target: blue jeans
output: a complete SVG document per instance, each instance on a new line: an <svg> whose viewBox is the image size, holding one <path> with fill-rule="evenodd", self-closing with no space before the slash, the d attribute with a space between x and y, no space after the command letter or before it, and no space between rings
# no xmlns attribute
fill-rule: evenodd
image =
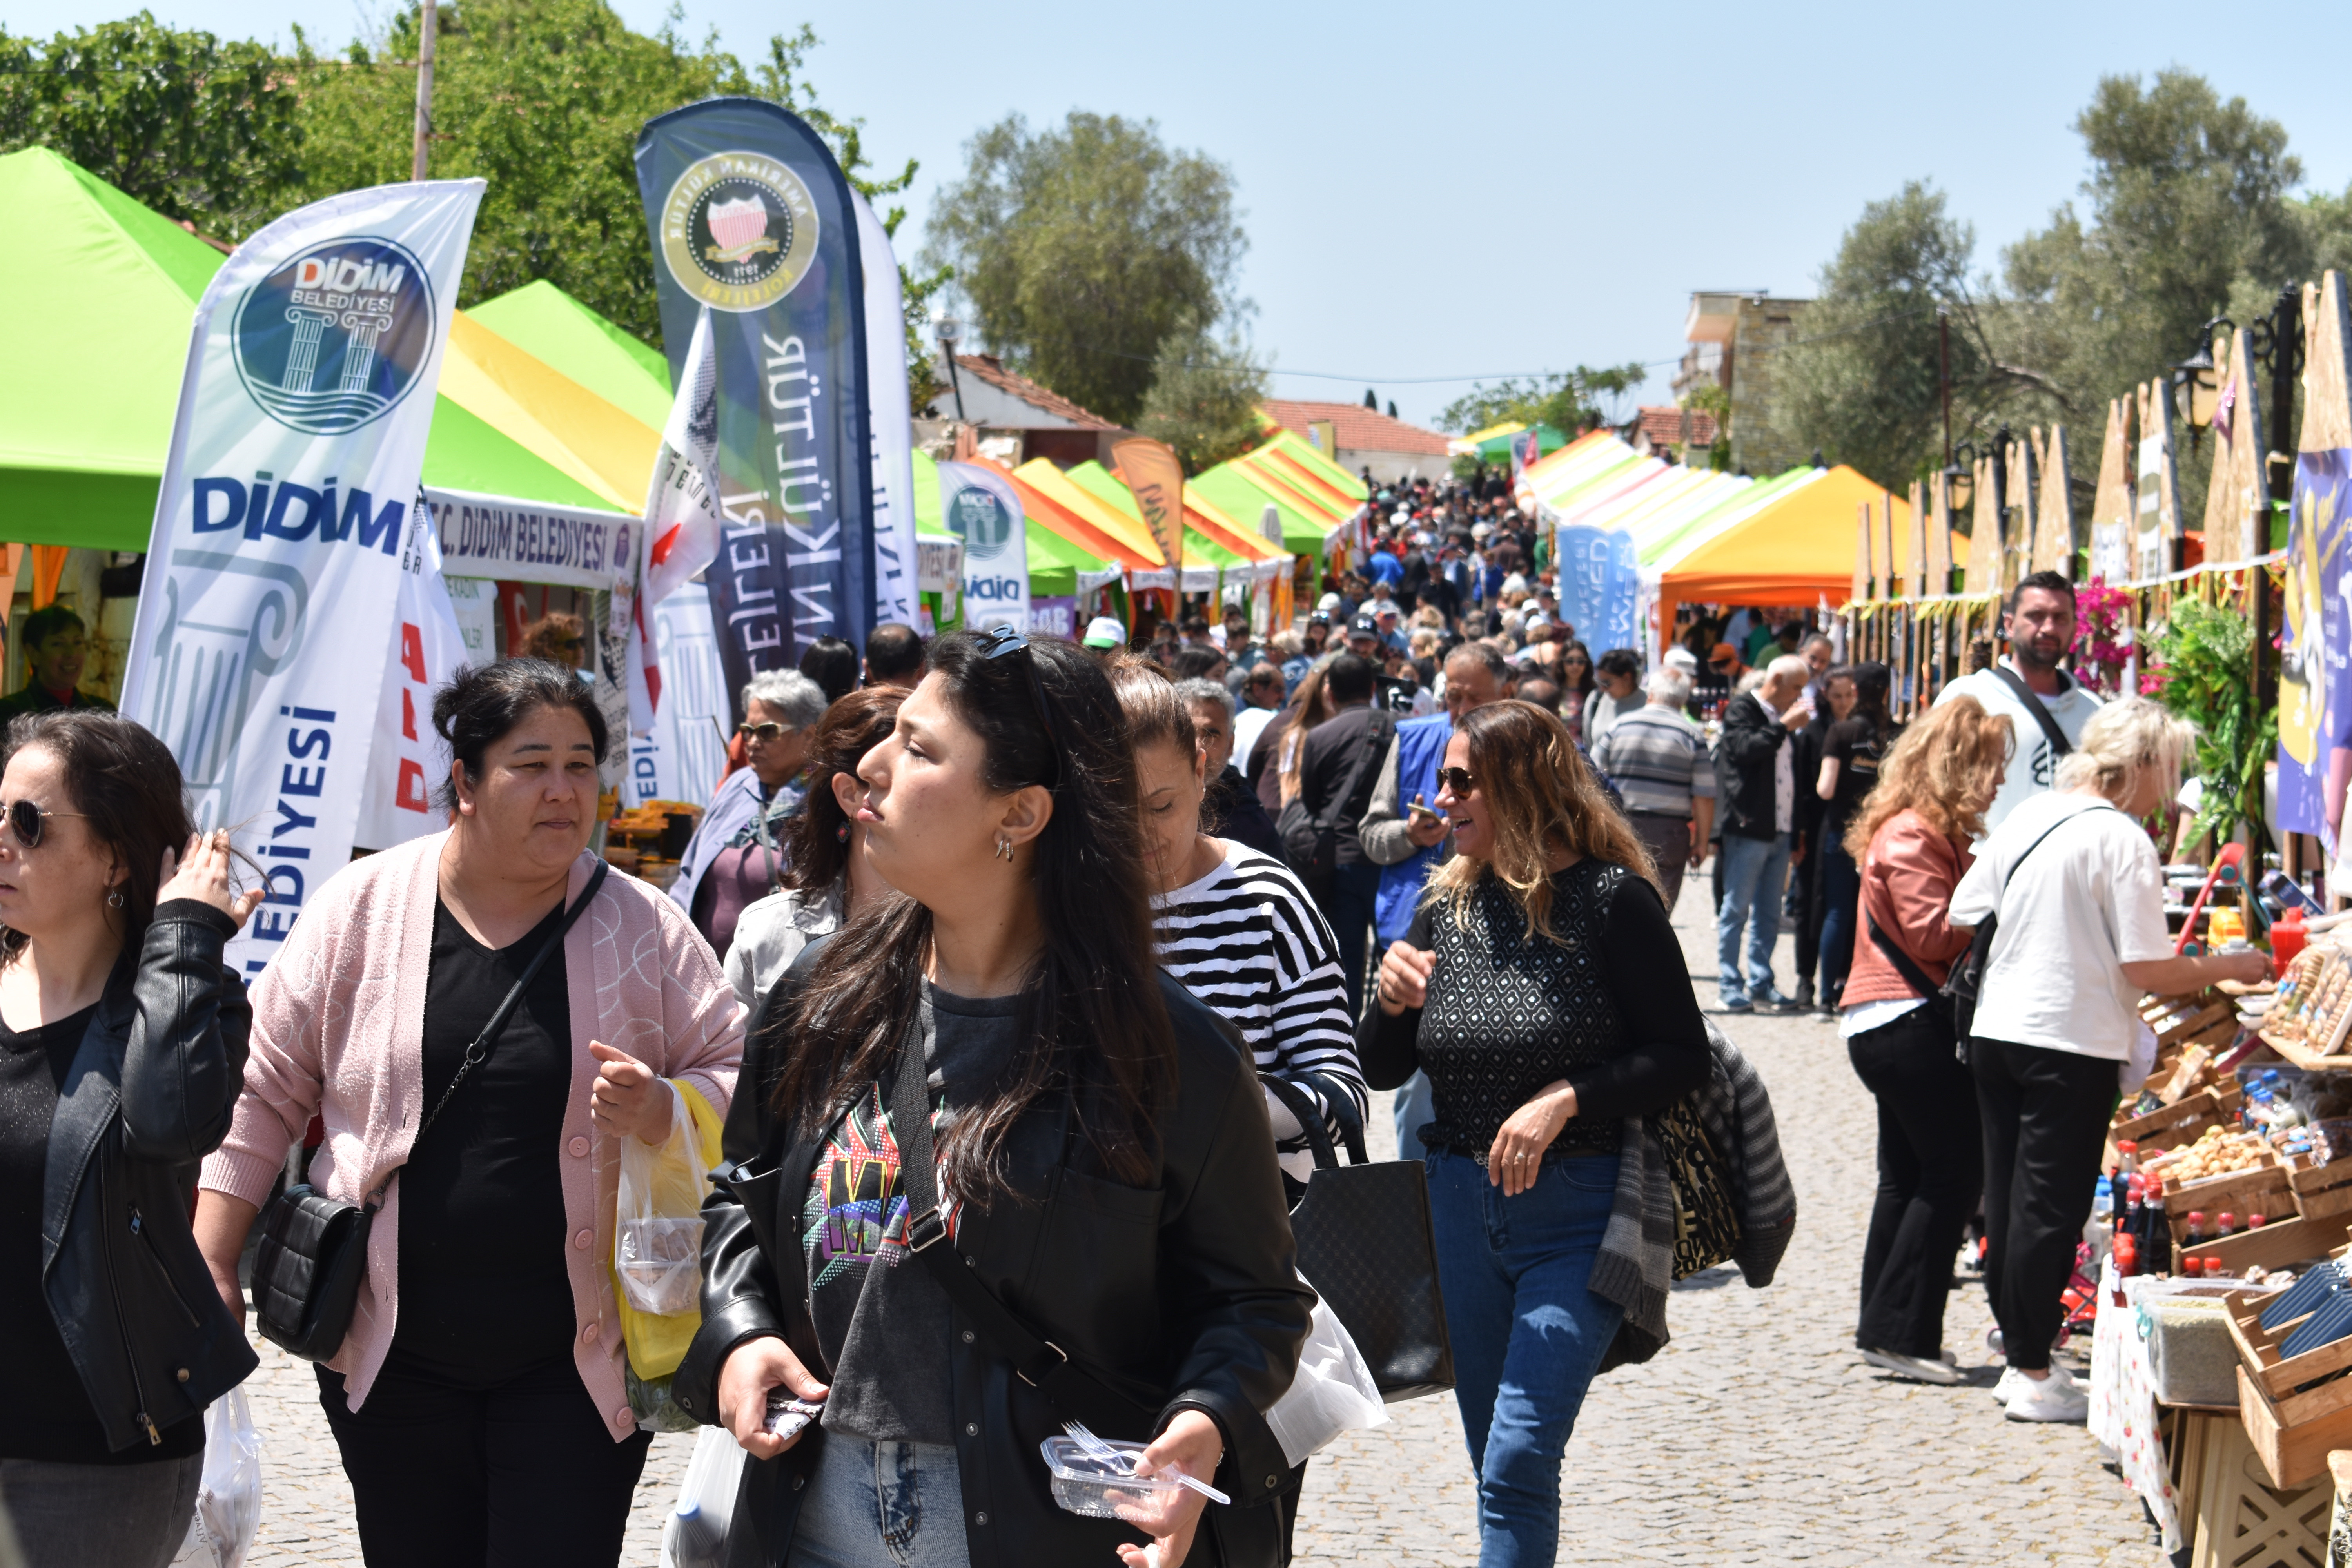
<svg viewBox="0 0 2352 1568"><path fill-rule="evenodd" d="M1362 1016L1367 967L1366 949L1372 933L1381 867L1368 860L1336 867L1329 902L1321 909L1332 929L1351 1023ZM1376 973L1377 953L1371 960Z"/></svg>
<svg viewBox="0 0 2352 1568"><path fill-rule="evenodd" d="M800 1509L786 1561L789 1568L969 1568L958 1458L953 1446L871 1441L826 1432L806 1499Z"/></svg>
<svg viewBox="0 0 2352 1568"><path fill-rule="evenodd" d="M1720 847L1726 889L1717 920L1720 1002L1729 1003L1755 993L1769 995L1773 991L1771 962L1780 923L1781 898L1790 850L1790 835L1782 833L1769 840L1725 836ZM1747 978L1743 981L1738 965L1743 927L1747 931Z"/></svg>
<svg viewBox="0 0 2352 1568"><path fill-rule="evenodd" d="M1841 845L1832 840L1822 845L1821 883L1823 917L1819 952L1821 970L1820 1000L1826 1005L1836 1006L1852 966L1854 947L1860 934L1858 906L1860 889L1858 868Z"/></svg>
<svg viewBox="0 0 2352 1568"><path fill-rule="evenodd" d="M1434 1119L1433 1092L1425 1074L1417 1070L1395 1092L1392 1108L1398 1143L1398 1159L1407 1161L1422 1161L1427 1153L1418 1136L1418 1130Z"/></svg>
<svg viewBox="0 0 2352 1568"><path fill-rule="evenodd" d="M1620 1326L1623 1310L1590 1291L1588 1280L1611 1211L1620 1163L1614 1155L1562 1158L1544 1164L1533 1188L1507 1199L1474 1159L1437 1150L1426 1158L1438 1268L1456 1377L1455 1394L1479 1490L1480 1568L1549 1568L1558 1554L1561 1460L1586 1390Z"/></svg>

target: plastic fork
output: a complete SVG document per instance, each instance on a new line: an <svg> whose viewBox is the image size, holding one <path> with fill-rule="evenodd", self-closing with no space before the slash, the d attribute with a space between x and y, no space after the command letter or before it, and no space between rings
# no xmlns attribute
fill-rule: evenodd
<svg viewBox="0 0 2352 1568"><path fill-rule="evenodd" d="M1132 1477L1139 1455L1125 1452L1102 1440L1081 1422L1073 1420L1065 1423L1063 1430L1092 1458L1117 1468ZM1170 1468L1160 1472L1216 1503L1230 1505L1231 1498L1219 1489L1176 1468Z"/></svg>

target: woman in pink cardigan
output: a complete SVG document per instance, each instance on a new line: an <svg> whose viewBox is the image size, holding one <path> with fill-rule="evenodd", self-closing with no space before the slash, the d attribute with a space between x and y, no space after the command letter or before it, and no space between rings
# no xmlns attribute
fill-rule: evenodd
<svg viewBox="0 0 2352 1568"><path fill-rule="evenodd" d="M625 1387L625 1353L610 1273L621 1138L665 1141L673 1110L663 1077L687 1081L724 1114L743 1044L741 1013L714 956L678 907L642 882L611 876L536 975L480 1064L457 1081L467 1048L586 885L605 723L573 672L527 658L460 673L436 699L433 719L455 759L443 794L452 829L350 864L313 896L278 957L253 986L252 1048L230 1134L203 1167L195 1230L224 1300L242 1321L237 1260L257 1210L312 1114L323 1115L326 1137L308 1173L313 1186L347 1204L391 1183L368 1240L367 1274L346 1340L318 1373L322 1403L353 1489L362 1546L369 1565L615 1562L647 1444ZM423 1139L413 1131L434 1106L443 1107Z"/></svg>
<svg viewBox="0 0 2352 1568"><path fill-rule="evenodd" d="M1841 1028L1853 1068L1877 1101L1879 1187L1866 1238L1857 1346L1867 1362L1914 1381L1952 1385L1962 1374L1942 1358L1942 1323L1956 1249L1982 1186L1982 1152L1973 1080L1958 1059L1949 1016L1935 993L1972 937L1947 918L1952 893L1973 858L1970 844L2003 776L2012 739L2010 724L1965 694L1934 707L1902 733L1845 829L1844 848L1860 868L1860 928L1840 1002Z"/></svg>

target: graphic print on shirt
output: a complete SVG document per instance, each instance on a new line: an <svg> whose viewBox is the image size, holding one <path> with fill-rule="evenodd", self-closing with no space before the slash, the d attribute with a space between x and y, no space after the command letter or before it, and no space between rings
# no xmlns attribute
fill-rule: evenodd
<svg viewBox="0 0 2352 1568"><path fill-rule="evenodd" d="M900 1181L901 1152L885 1111L880 1086L873 1085L849 1108L828 1136L814 1167L803 1207L803 1243L811 1315L825 1344L843 1342L868 1268L877 1260L891 1268L905 1259L908 1206ZM942 1192L941 1206L951 1239L959 1218L959 1206ZM939 1106L932 1112L935 1139L941 1124Z"/></svg>

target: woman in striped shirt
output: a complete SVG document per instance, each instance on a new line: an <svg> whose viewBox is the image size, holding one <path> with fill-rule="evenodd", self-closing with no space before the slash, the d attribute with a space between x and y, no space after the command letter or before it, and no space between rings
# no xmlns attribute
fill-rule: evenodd
<svg viewBox="0 0 2352 1568"><path fill-rule="evenodd" d="M1297 1084L1325 1108L1336 1140L1339 1125L1328 1117L1333 1095L1345 1096L1360 1121L1367 1101L1332 933L1291 869L1270 856L1199 831L1204 780L1193 724L1166 676L1144 659L1118 660L1110 671L1133 742L1162 967L1241 1033L1261 1074L1279 1075ZM1314 1165L1304 1131L1282 1101L1268 1094L1267 1106L1291 1198L1295 1202Z"/></svg>

